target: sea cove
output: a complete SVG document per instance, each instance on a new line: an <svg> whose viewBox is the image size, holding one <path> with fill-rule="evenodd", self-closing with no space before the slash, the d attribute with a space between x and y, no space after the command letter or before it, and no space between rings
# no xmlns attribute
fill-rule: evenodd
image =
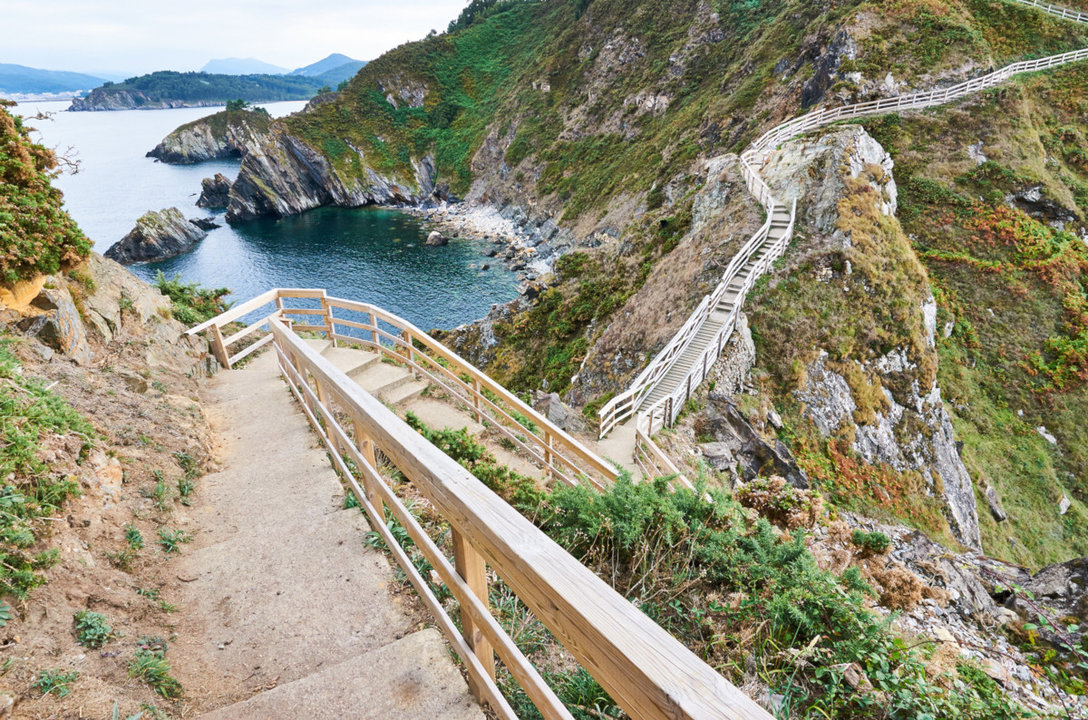
<svg viewBox="0 0 1088 720"><path fill-rule="evenodd" d="M511 300L517 293L515 275L483 255L489 243L473 239L455 240L443 247L424 247L427 232L418 218L395 210L326 208L280 220L263 220L231 226L223 222L221 211L215 217L223 226L212 231L192 252L161 262L129 267L138 276L151 281L159 271L208 286L232 288L235 298L245 299L273 286L325 287L333 294L379 304L424 328L450 328L485 315L492 304ZM187 218L208 217L213 213L195 206L201 179L220 172L232 178L237 174L237 161L213 161L187 166L166 165L144 157L161 139L179 125L218 111L218 107L93 113L68 113L66 101L21 103L16 111L29 117L39 112L53 113L51 119L29 120L44 144L80 161L78 172L59 175L55 183L65 194L65 205L100 253L126 234L144 212L177 206ZM301 109L304 102L283 102L264 105L275 118Z"/></svg>

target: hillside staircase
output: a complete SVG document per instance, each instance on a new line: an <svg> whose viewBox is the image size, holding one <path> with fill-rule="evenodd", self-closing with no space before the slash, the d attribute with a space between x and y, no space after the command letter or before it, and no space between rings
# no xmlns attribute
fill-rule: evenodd
<svg viewBox="0 0 1088 720"><path fill-rule="evenodd" d="M358 510L343 508L344 488L323 451L317 448L306 417L283 386L275 356L265 353L237 372L219 374L205 391L204 406L219 439L220 471L205 478L191 518L199 528L193 547L176 565L184 606L202 622L201 633L181 633L171 654L184 685L194 687L188 677L216 678L206 685L199 717L211 720L246 719L435 717L462 720L483 720L483 713L435 629L420 629L408 606L392 592L396 578L381 551L361 542L370 528ZM400 378L375 379L390 396L417 390L416 383ZM354 364L353 371L373 366L367 357Z"/></svg>
<svg viewBox="0 0 1088 720"><path fill-rule="evenodd" d="M518 716L500 688L499 666L547 719L574 719L490 608L490 587L503 582L632 718L707 718L768 720L771 716L404 421L410 411L432 427L465 428L486 442L499 460L543 484L562 483L600 489L614 483L618 472L582 440L571 436L445 347L406 321L373 305L336 298L316 289L275 289L189 331L206 333L226 372L214 380L208 401L224 443L225 470L209 478L197 517L201 545L185 559L186 603L206 620L184 655L221 678L222 689L202 709L210 720L257 717L393 717L478 718L484 705L491 716L511 720ZM383 544L435 626L419 631L418 621L391 591L394 576L381 551L363 545ZM363 510L342 509L345 490ZM412 559L417 552L429 563L424 571ZM456 603L442 602L439 591L451 594Z"/></svg>
<svg viewBox="0 0 1088 720"><path fill-rule="evenodd" d="M613 398L599 410L601 447L608 448L609 456L633 456L645 472L680 471L667 460L646 466L642 458L663 456L651 438L655 432L674 423L690 396L706 378L721 353L736 324L736 316L754 282L783 254L793 234L796 214L796 199L788 205L775 197L758 173L772 152L784 142L839 121L894 112L938 106L1004 83L1012 76L1052 68L1088 59L1088 48L1041 58L1013 63L994 72L947 87L834 108L816 110L783 123L766 132L741 154L742 171L748 187L768 213L767 221L733 258L714 291L693 311L684 325L636 378L627 390ZM1065 20L1088 24L1088 12L1073 10L1041 0L1007 0L1035 8Z"/></svg>

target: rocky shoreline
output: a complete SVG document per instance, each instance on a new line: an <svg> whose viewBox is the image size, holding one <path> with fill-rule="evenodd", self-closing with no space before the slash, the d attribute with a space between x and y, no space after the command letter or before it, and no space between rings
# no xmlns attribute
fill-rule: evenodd
<svg viewBox="0 0 1088 720"><path fill-rule="evenodd" d="M502 263L517 275L520 284L519 293L523 295L538 292L541 286L540 280L552 272L555 261L570 247L572 239L549 219L533 223L520 208L510 205L500 208L490 205L462 202L456 203L442 202L438 204L403 205L396 208L420 218L426 228L435 230L446 236L486 240L493 245L483 254Z"/></svg>

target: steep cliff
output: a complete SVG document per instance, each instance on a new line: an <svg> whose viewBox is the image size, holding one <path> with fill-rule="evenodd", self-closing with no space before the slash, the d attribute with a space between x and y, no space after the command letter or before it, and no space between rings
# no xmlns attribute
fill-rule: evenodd
<svg viewBox="0 0 1088 720"><path fill-rule="evenodd" d="M163 139L157 146L147 153L147 157L152 157L171 164L192 164L214 159L241 157L248 147L257 143L259 137L267 132L271 119L266 110L225 110L180 126Z"/></svg>

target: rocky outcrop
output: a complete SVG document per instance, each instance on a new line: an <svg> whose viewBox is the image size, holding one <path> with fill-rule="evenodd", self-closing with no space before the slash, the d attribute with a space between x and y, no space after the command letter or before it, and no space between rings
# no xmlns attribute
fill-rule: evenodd
<svg viewBox="0 0 1088 720"><path fill-rule="evenodd" d="M363 153L347 144L349 158L340 158L335 167L325 154L314 149L301 139L286 132L281 126L273 125L270 132L245 151L239 176L230 189L227 222L245 221L265 216L282 217L326 205L356 207L374 204L419 204L435 195L435 164L431 155L412 162L413 176L403 178L386 177L370 167Z"/></svg>
<svg viewBox="0 0 1088 720"><path fill-rule="evenodd" d="M93 358L83 323L78 310L67 288L62 284L43 290L31 303L32 307L27 317L15 325L27 335L35 337L51 350L66 356L79 365L89 365Z"/></svg>
<svg viewBox="0 0 1088 720"><path fill-rule="evenodd" d="M809 487L808 477L798 465L785 445L778 439L765 439L747 420L729 397L716 392L710 392L707 407L696 421L695 430L698 437L712 437L714 441L703 443L700 448L706 461L716 471L726 473L733 481L748 482L762 475L772 474L783 477L792 487L804 489Z"/></svg>
<svg viewBox="0 0 1088 720"><path fill-rule="evenodd" d="M855 326L857 340L845 351L829 346L799 347L806 338L790 337L788 350L805 363L793 399L802 404L804 414L824 437L837 437L868 463L888 466L901 473L918 473L927 491L943 501L952 531L960 542L977 550L981 542L973 481L960 457L952 425L936 380L936 308L926 277L895 217L897 194L891 157L862 127L854 126L787 143L772 157L762 173L779 198L801 197L798 210L803 242L787 256L789 273L805 267L801 282L826 287L865 304L834 319ZM897 315L883 314L889 302L897 302ZM811 336L814 343L827 332L817 332ZM775 314L770 309L763 323Z"/></svg>
<svg viewBox="0 0 1088 720"><path fill-rule="evenodd" d="M159 211L148 212L139 218L135 227L123 238L108 249L104 256L123 264L157 261L178 255L191 250L195 244L206 237L207 232L185 218L177 208L170 208Z"/></svg>
<svg viewBox="0 0 1088 720"><path fill-rule="evenodd" d="M248 147L257 143L268 130L271 119L266 110L225 110L180 126L163 139L147 156L169 164L193 164L209 160L241 157Z"/></svg>
<svg viewBox="0 0 1088 720"><path fill-rule="evenodd" d="M196 203L197 207L208 208L226 208L229 203L229 195L232 182L223 173L218 173L212 178L204 178L201 183L202 187L201 194Z"/></svg>

